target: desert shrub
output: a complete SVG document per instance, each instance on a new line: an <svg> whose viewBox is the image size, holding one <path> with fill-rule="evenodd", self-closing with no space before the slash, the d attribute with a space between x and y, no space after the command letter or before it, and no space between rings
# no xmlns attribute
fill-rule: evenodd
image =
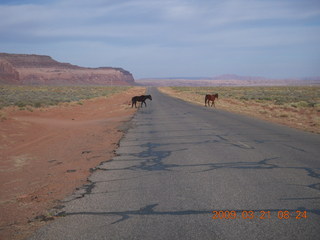
<svg viewBox="0 0 320 240"><path fill-rule="evenodd" d="M36 108L40 108L42 105L42 103L40 102L36 102L32 105Z"/></svg>
<svg viewBox="0 0 320 240"><path fill-rule="evenodd" d="M60 103L67 102L76 102L85 99L89 99L104 96L108 96L128 89L131 87L121 87L115 86L111 87L107 86L102 87L88 86L75 86L71 87L61 86L57 87L49 86L12 86L0 85L0 108L8 106L17 106L21 109L25 108L26 106L41 107L56 105Z"/></svg>
<svg viewBox="0 0 320 240"><path fill-rule="evenodd" d="M278 105L285 105L295 107L303 107L307 108L320 106L320 87L316 86L307 87L303 86L298 87L294 86L286 87L288 86L278 87L172 87L172 89L176 91L183 92L194 93L198 95L204 95L208 93L219 93L219 99L227 98L231 98L236 99L243 101L255 101L261 103L272 103Z"/></svg>
<svg viewBox="0 0 320 240"><path fill-rule="evenodd" d="M292 107L297 108L298 107L297 104L293 103L289 105Z"/></svg>
<svg viewBox="0 0 320 240"><path fill-rule="evenodd" d="M24 102L19 101L14 104L20 108L22 108L28 105Z"/></svg>
<svg viewBox="0 0 320 240"><path fill-rule="evenodd" d="M250 99L246 96L242 96L238 99L243 100L245 100L246 101Z"/></svg>
<svg viewBox="0 0 320 240"><path fill-rule="evenodd" d="M274 104L279 105L284 105L285 101L282 99L276 99L274 102Z"/></svg>
<svg viewBox="0 0 320 240"><path fill-rule="evenodd" d="M312 101L308 102L308 107L315 107L317 103L315 102L310 102Z"/></svg>
<svg viewBox="0 0 320 240"><path fill-rule="evenodd" d="M258 112L261 114L267 114L268 112L264 110L259 110Z"/></svg>
<svg viewBox="0 0 320 240"><path fill-rule="evenodd" d="M300 101L295 104L299 107L308 107L309 105L307 101Z"/></svg>

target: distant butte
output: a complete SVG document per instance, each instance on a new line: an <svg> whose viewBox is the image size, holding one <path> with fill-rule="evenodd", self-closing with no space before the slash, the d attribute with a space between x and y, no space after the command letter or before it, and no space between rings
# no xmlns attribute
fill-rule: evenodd
<svg viewBox="0 0 320 240"><path fill-rule="evenodd" d="M155 87L164 86L180 86L197 87L220 86L320 86L320 77L297 78L279 79L271 79L263 77L247 76L241 76L234 74L225 74L214 77L209 77L175 78L154 78L138 79L135 81L137 85L146 86L157 86Z"/></svg>
<svg viewBox="0 0 320 240"><path fill-rule="evenodd" d="M48 56L42 55L16 54L0 53L0 84L32 85L135 85L134 79L131 73L121 68L104 67L96 68L91 68L81 67L67 63L62 63L55 60Z"/></svg>

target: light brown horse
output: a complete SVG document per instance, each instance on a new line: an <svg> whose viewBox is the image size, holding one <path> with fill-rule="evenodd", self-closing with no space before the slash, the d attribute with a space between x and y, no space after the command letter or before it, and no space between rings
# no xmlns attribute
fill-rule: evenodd
<svg viewBox="0 0 320 240"><path fill-rule="evenodd" d="M211 107L214 106L215 108L215 99L218 99L218 95L217 93L212 95L207 94L205 97L205 106L207 106L207 102L209 107L210 105L210 101L212 101Z"/></svg>

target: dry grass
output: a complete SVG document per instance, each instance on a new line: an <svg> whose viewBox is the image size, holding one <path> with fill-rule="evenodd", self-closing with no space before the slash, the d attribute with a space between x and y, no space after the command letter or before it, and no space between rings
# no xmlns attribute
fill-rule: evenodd
<svg viewBox="0 0 320 240"><path fill-rule="evenodd" d="M49 106L56 105L60 103L72 102L76 102L81 105L82 104L81 100L94 98L103 96L107 96L111 95L115 93L121 92L129 89L131 87L109 86L104 87L84 86L74 86L70 87L64 86L57 87L49 86L14 86L0 85L0 109L5 107L12 106L16 106L23 110L32 110L32 108L46 107Z"/></svg>
<svg viewBox="0 0 320 240"><path fill-rule="evenodd" d="M187 101L199 104L204 105L204 98L205 94L219 93L219 99L216 103L216 108L252 116L311 132L320 133L320 87L162 87L160 90L170 95L172 95Z"/></svg>

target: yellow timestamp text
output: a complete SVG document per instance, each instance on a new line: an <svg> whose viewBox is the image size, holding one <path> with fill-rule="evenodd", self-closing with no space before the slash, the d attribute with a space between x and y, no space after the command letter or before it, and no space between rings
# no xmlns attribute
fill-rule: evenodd
<svg viewBox="0 0 320 240"><path fill-rule="evenodd" d="M212 219L265 219L269 219L274 217L282 220L293 219L305 219L309 216L307 216L307 211L302 211L298 210L294 211L284 210L275 211L263 210L258 211L250 210L216 210L212 211Z"/></svg>

